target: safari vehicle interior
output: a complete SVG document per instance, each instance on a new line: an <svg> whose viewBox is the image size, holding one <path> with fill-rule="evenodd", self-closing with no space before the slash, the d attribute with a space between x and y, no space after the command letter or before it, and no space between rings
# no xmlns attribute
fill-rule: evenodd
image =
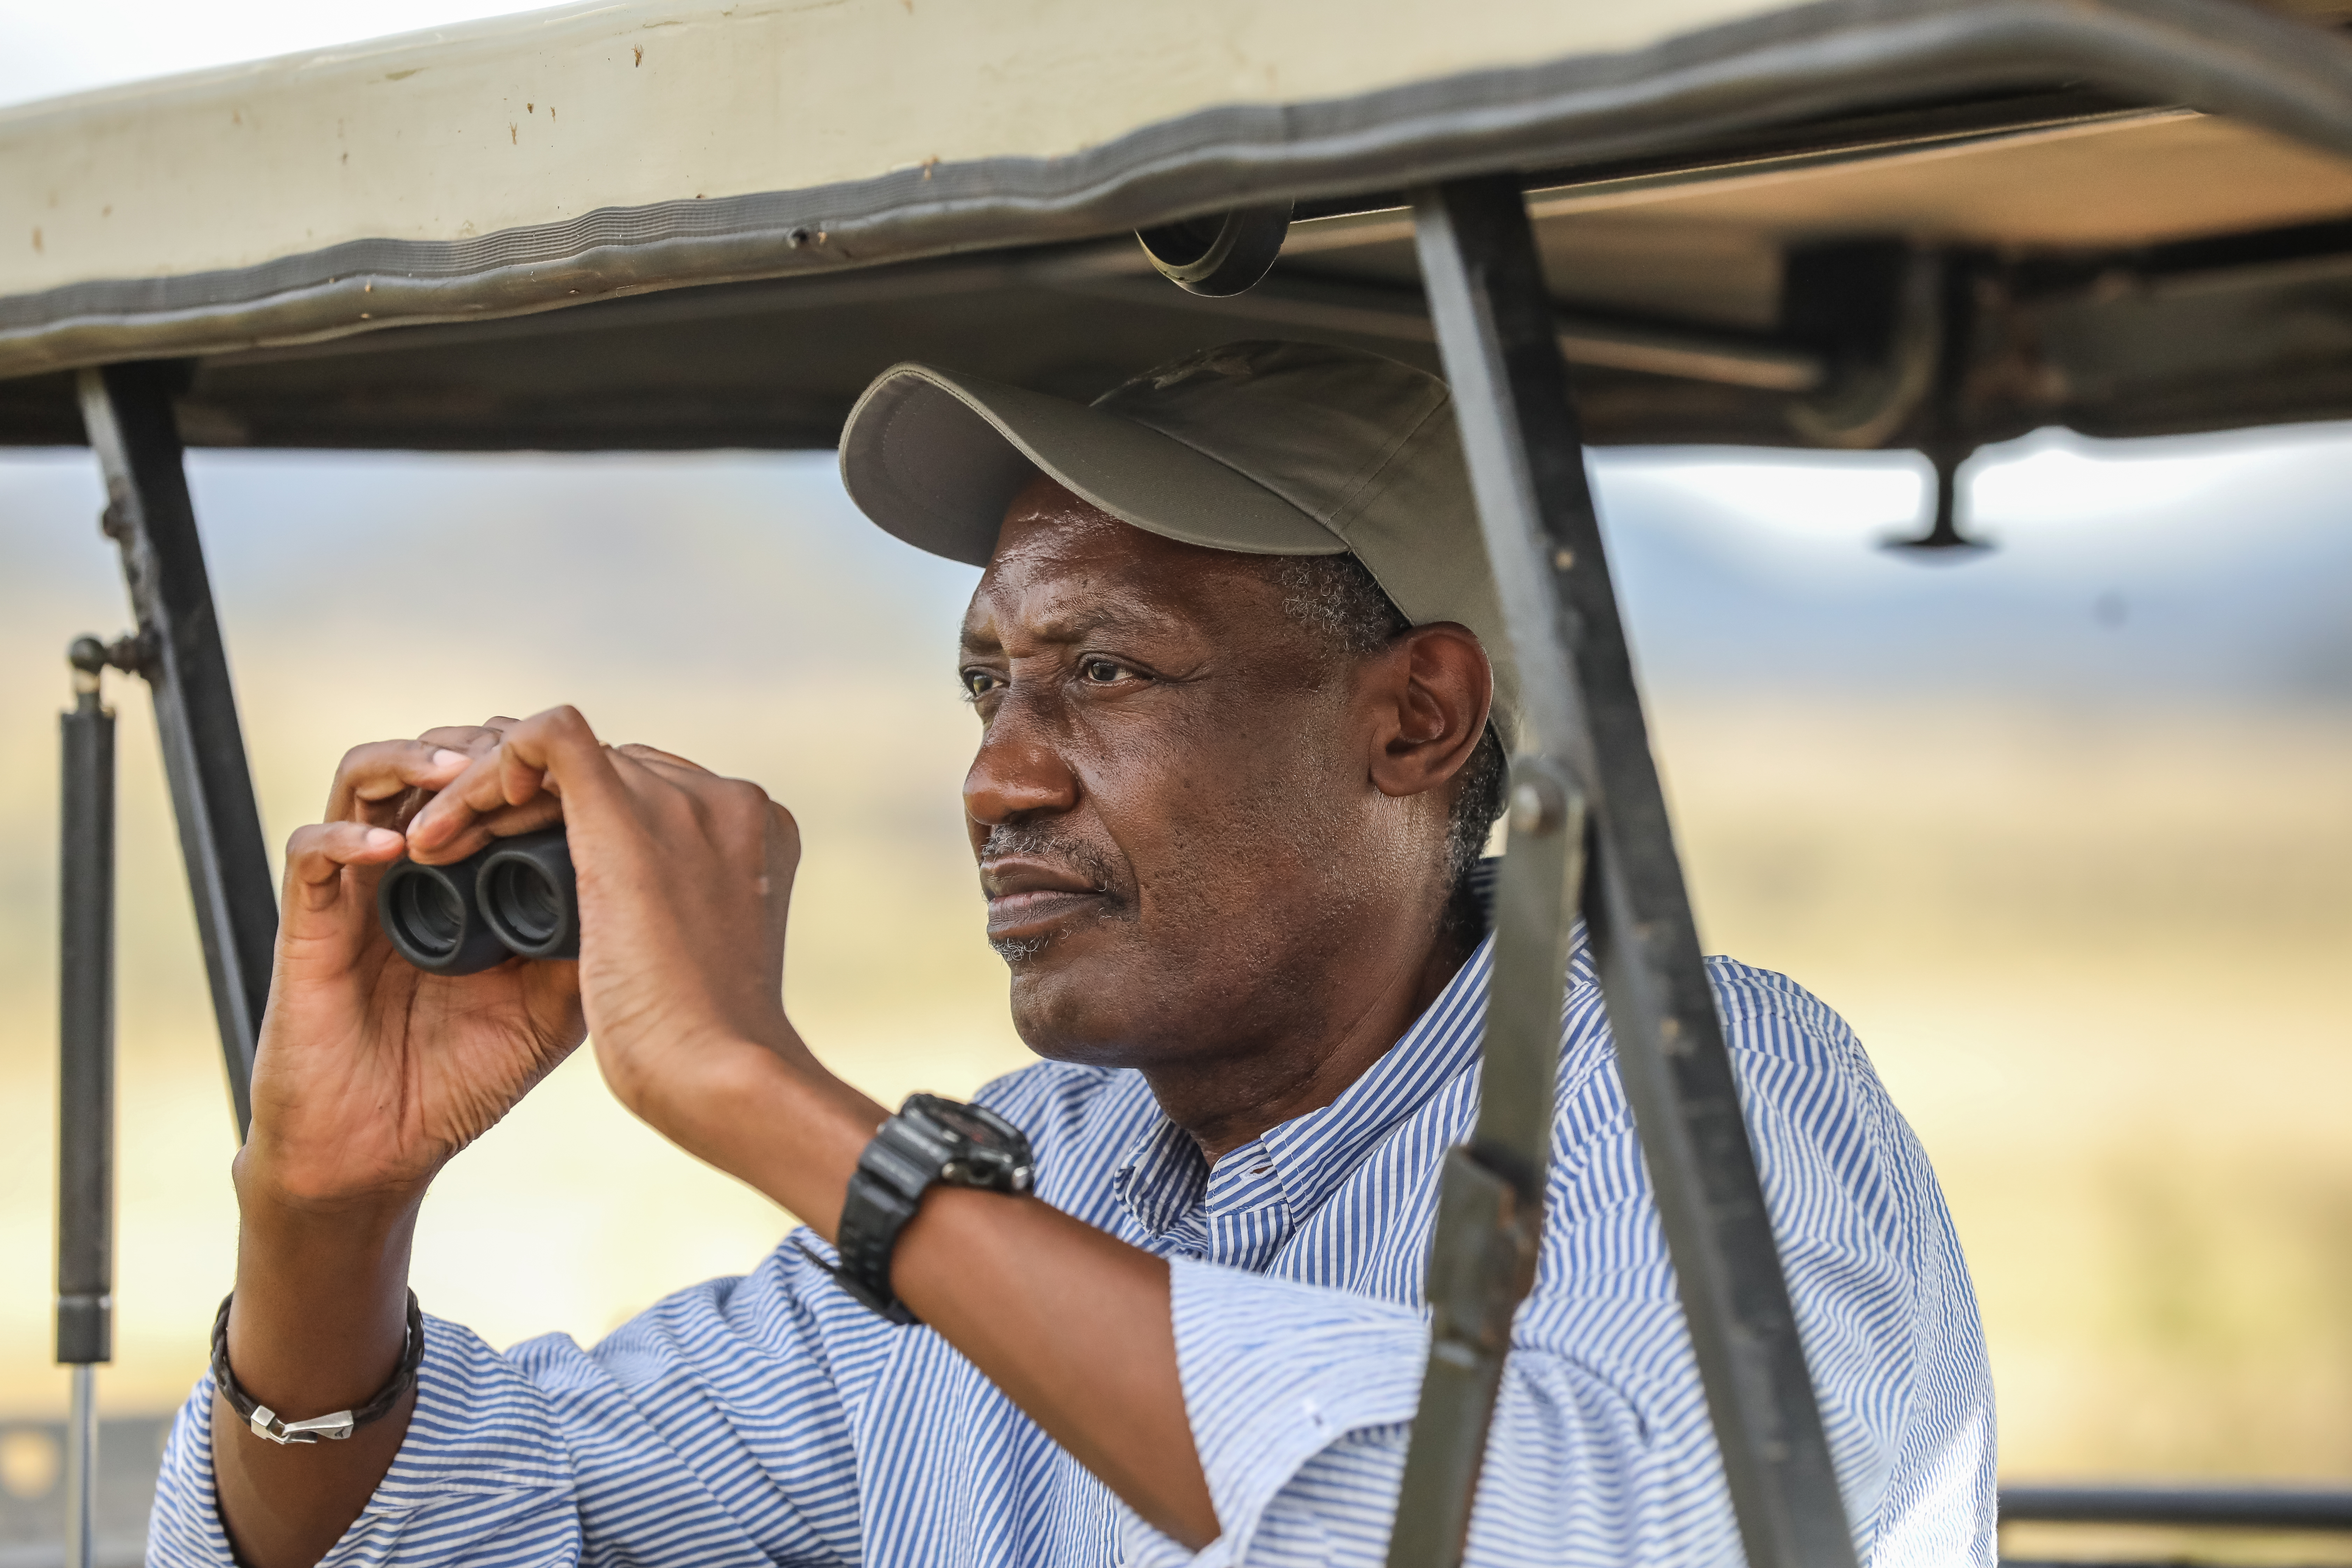
<svg viewBox="0 0 2352 1568"><path fill-rule="evenodd" d="M239 1128L276 917L262 837L181 459L185 447L561 450L829 447L865 384L902 358L1089 398L1135 366L1243 336L1312 338L1387 353L1449 376L1526 690L1529 737L1514 770L1481 1125L1449 1163L1429 1275L1434 1340L1391 1563L1458 1563L1512 1309L1527 1287L1547 1146L1543 1123L1570 921L1588 920L1750 1563L1768 1568L1855 1561L1699 953L1582 463L1588 444L1921 451L1940 478L1910 549L1971 549L1958 472L1978 447L2047 426L2127 437L2347 417L2352 404L2352 5L2210 0L1694 0L1636 8L1497 3L1365 25L1355 5L970 7L958 18L883 3L814 9L631 0L571 7L0 111L0 201L14 219L0 271L0 443L91 447L138 621L132 636L75 645L80 707L68 721L59 1359L79 1365L76 1462L89 1471L89 1367L105 1359L109 1273L110 724L97 698L106 667L152 685ZM2352 1491L2008 1488L2001 1519L2352 1531Z"/></svg>

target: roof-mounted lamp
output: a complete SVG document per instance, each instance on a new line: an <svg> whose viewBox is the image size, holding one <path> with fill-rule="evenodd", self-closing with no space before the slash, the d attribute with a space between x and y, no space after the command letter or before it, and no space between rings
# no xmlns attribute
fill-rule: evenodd
<svg viewBox="0 0 2352 1568"><path fill-rule="evenodd" d="M1189 292L1212 298L1236 295L1253 287L1265 276L1280 254L1291 219L1294 204L1287 202L1233 209L1137 230L1137 238L1157 271Z"/></svg>

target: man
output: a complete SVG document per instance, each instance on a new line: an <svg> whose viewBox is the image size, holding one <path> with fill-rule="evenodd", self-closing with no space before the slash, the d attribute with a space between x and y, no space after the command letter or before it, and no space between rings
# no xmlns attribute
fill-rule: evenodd
<svg viewBox="0 0 2352 1568"><path fill-rule="evenodd" d="M225 1331L168 1453L152 1551L159 1563L1374 1563L1381 1561L1427 1342L1421 1289L1440 1157L1472 1124L1486 959L1477 856L1497 811L1512 699L1444 385L1390 361L1260 342L1196 354L1083 406L914 365L887 373L854 411L841 449L849 491L884 528L986 569L962 627L961 679L982 725L964 805L1017 1026L1045 1061L985 1090L990 1116L941 1104L887 1113L818 1065L781 1008L781 962L796 830L761 790L646 747L604 748L572 710L358 748L343 760L326 816L289 844L284 923L237 1183L244 1228ZM1924 1156L1841 1021L1789 981L1717 960L1712 971L1858 1544L1878 1564L1990 1562L1992 1421L1982 1344L1962 1258ZM1737 1562L1737 1532L1587 956L1570 975L1540 1277L1518 1320L1471 1542L1476 1563ZM589 1352L559 1335L497 1354L458 1326L413 1317L404 1288L410 1236L429 1180L587 1033L619 1099L683 1147L812 1222L755 1270L667 1300ZM561 818L579 872L582 956L444 979L408 968L377 933L373 890L394 858L446 863ZM347 1410L347 1440L282 1447L291 1424Z"/></svg>

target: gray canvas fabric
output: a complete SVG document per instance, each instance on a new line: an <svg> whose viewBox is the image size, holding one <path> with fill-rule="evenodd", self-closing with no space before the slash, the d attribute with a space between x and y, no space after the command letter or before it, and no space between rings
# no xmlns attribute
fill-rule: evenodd
<svg viewBox="0 0 2352 1568"><path fill-rule="evenodd" d="M1381 356L1304 342L1240 342L1197 353L1134 378L1087 405L912 363L892 366L867 389L851 413L839 448L848 494L878 526L921 549L974 565L988 563L1006 505L1038 469L1092 504L1131 524L1188 543L1245 553L1313 555L1352 552L1413 625L1455 621L1477 634L1496 670L1495 721L1507 746L1515 740L1517 687L1498 602L1488 573L1447 388L1437 377Z"/></svg>

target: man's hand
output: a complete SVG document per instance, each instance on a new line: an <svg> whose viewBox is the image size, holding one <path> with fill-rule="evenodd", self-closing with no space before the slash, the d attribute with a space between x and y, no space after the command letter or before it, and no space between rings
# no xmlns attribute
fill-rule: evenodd
<svg viewBox="0 0 2352 1568"><path fill-rule="evenodd" d="M617 1099L653 1126L696 1154L747 1178L735 1155L742 1093L779 1068L856 1101L854 1126L868 1133L879 1110L823 1073L786 1019L781 996L785 921L800 845L793 819L754 784L728 779L650 746L604 747L574 709L555 709L512 726L425 806L407 828L409 853L432 863L463 858L526 813L544 812L558 800L578 878L582 941L578 983L601 1067ZM829 1228L830 1210L807 1215Z"/></svg>
<svg viewBox="0 0 2352 1568"><path fill-rule="evenodd" d="M255 1065L253 1135L240 1159L240 1183L253 1198L300 1206L409 1202L456 1152L481 1135L581 1041L584 1029L576 973L569 963L509 963L464 977L427 975L399 958L380 929L374 901L379 880L404 848L400 831L426 794L443 787L496 748L507 719L478 728L436 730L417 740L358 746L342 759L323 822L298 830L288 846L284 909L272 989ZM481 839L529 831L554 816L551 803L488 818L477 830Z"/></svg>

